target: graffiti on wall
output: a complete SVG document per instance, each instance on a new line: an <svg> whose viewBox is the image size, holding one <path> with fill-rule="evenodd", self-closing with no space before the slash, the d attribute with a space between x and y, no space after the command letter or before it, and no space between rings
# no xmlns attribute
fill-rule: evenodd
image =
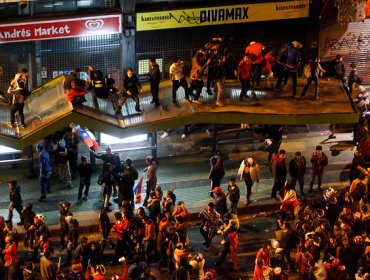
<svg viewBox="0 0 370 280"><path fill-rule="evenodd" d="M364 78L365 82L370 83L370 70L368 66L370 59L370 21L365 19L364 23L359 23L349 24L345 30L337 25L334 25L320 31L320 56L322 60L334 59L337 54L343 55L344 62L347 68L347 73L349 73L349 65L354 62L357 66L357 69L360 75Z"/></svg>

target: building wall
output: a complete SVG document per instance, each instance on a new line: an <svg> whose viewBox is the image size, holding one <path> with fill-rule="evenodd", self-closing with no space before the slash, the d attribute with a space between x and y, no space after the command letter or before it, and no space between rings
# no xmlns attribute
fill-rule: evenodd
<svg viewBox="0 0 370 280"><path fill-rule="evenodd" d="M252 41L262 42L266 47L271 48L276 51L285 44L294 40L298 40L304 44L307 35L308 29L307 19L294 20L259 22L242 24L224 25L219 25L204 27L159 30L155 31L144 31L136 33L136 56L137 60L145 60L151 57L159 58L163 60L163 67L162 71L165 78L168 78L168 73L169 67L175 57L179 57L184 60L187 66L187 72L189 72L192 58L196 51L218 34L223 34L228 44L234 59L240 61L246 46Z"/></svg>
<svg viewBox="0 0 370 280"><path fill-rule="evenodd" d="M349 75L349 65L352 63L356 63L358 72L365 82L369 83L370 79L370 68L368 67L370 59L370 19L365 19L365 22L351 23L343 26L333 21L324 25L320 32L320 56L322 60L333 60L337 54L342 54L344 62L346 66L346 75Z"/></svg>

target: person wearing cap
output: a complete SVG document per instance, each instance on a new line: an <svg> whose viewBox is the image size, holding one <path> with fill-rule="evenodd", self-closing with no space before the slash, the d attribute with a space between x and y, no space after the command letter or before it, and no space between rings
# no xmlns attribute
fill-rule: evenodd
<svg viewBox="0 0 370 280"><path fill-rule="evenodd" d="M287 173L285 161L286 155L286 151L282 149L281 149L278 154L275 154L272 159L272 170L274 181L271 196L272 199L278 200L276 195L278 192L281 197L283 196L283 191L284 185L286 181L286 171Z"/></svg>
<svg viewBox="0 0 370 280"><path fill-rule="evenodd" d="M301 197L305 196L304 195L304 177L306 170L306 162L305 157L301 155L301 151L300 153L299 151L295 153L295 157L290 161L289 166L289 171L291 178L291 184L294 189L298 180L301 194Z"/></svg>
<svg viewBox="0 0 370 280"><path fill-rule="evenodd" d="M235 178L230 178L229 184L227 188L227 191L226 196L229 196L230 206L230 213L236 214L237 213L237 209L238 203L240 199L240 191L239 187L235 184Z"/></svg>
<svg viewBox="0 0 370 280"><path fill-rule="evenodd" d="M246 199L244 204L245 206L249 205L251 201L250 202L251 191L252 187L255 182L259 182L261 175L259 164L252 158L251 157L249 158L245 158L241 163L238 171L238 175L240 179L243 179L246 185L247 190L246 195Z"/></svg>
<svg viewBox="0 0 370 280"><path fill-rule="evenodd" d="M221 188L222 187L217 186L216 188L212 190L212 192L214 195L214 199L215 209L220 215L222 218L227 212L227 200L225 195Z"/></svg>
<svg viewBox="0 0 370 280"><path fill-rule="evenodd" d="M264 61L264 57L265 47L263 44L258 42L253 41L246 47L245 51L245 55L246 54L250 57L252 66L252 81L253 85L259 86L261 77L262 70L262 66Z"/></svg>
<svg viewBox="0 0 370 280"><path fill-rule="evenodd" d="M210 167L211 167L209 175L209 180L211 180L211 192L209 196L214 197L212 190L217 187L221 185L221 181L225 174L223 163L223 160L220 152L218 150L213 157L210 158Z"/></svg>
<svg viewBox="0 0 370 280"><path fill-rule="evenodd" d="M215 235L220 217L220 214L215 211L215 206L213 202L209 202L208 205L199 215L202 220L202 223L200 227L200 232L203 237L205 241L203 244L204 244L206 248L204 249L208 250L210 248L213 236Z"/></svg>
<svg viewBox="0 0 370 280"><path fill-rule="evenodd" d="M85 156L81 156L81 162L78 166L78 171L80 178L80 180L78 194L77 200L79 204L80 203L82 202L82 193L85 186L85 188L83 200L88 200L88 196L91 179L93 169L91 164L88 162L88 158Z"/></svg>
<svg viewBox="0 0 370 280"><path fill-rule="evenodd" d="M287 46L286 53L286 57L285 68L283 84L286 87L289 77L292 77L293 84L292 91L292 96L294 97L296 96L297 86L297 79L298 75L297 73L301 60L301 55L300 51L302 47L302 46L299 42L295 41L292 42L292 43Z"/></svg>
<svg viewBox="0 0 370 280"><path fill-rule="evenodd" d="M52 172L52 167L51 165L49 153L44 149L43 144L39 143L36 147L38 152L39 152L39 164L40 178L39 176L40 182L40 189L41 195L39 199L40 202L45 200L46 198L46 193L50 193L51 189L50 184L50 179Z"/></svg>
<svg viewBox="0 0 370 280"><path fill-rule="evenodd" d="M59 179L60 182L62 182L66 183L68 187L72 187L72 179L70 170L69 159L68 148L67 150L66 144L64 139L62 139L58 141L57 148L54 152L55 158L55 163L58 167Z"/></svg>
<svg viewBox="0 0 370 280"><path fill-rule="evenodd" d="M324 169L328 164L328 158L326 154L322 151L322 146L318 145L313 153L311 157L312 169L312 176L310 186L309 193L312 192L315 179L318 178L318 188L319 192L322 192L321 186L322 182L323 175Z"/></svg>
<svg viewBox="0 0 370 280"><path fill-rule="evenodd" d="M145 206L147 205L147 201L149 197L150 192L155 191L155 189L157 182L157 165L155 161L154 160L153 156L147 156L145 161L147 165L147 166L144 170L144 172L147 172L147 176L146 185L147 185L146 190L146 194L143 205Z"/></svg>

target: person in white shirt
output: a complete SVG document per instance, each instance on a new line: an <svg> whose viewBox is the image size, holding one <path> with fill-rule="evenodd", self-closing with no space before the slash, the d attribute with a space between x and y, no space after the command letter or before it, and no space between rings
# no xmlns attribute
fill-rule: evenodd
<svg viewBox="0 0 370 280"><path fill-rule="evenodd" d="M184 88L185 92L185 101L189 103L191 102L189 98L190 93L187 81L185 77L184 70L184 62L178 58L175 58L173 63L171 65L169 70L169 74L172 88L172 93L173 103L175 104L177 103L176 96L177 91L181 85Z"/></svg>

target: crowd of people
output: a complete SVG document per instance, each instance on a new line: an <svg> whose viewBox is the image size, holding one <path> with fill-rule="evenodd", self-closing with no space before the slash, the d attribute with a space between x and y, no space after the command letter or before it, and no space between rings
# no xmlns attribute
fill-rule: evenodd
<svg viewBox="0 0 370 280"><path fill-rule="evenodd" d="M231 177L224 191L221 187L225 174L221 152L216 152L210 159L210 196L212 201L198 214L201 224L199 230L204 240L204 252L211 250L214 237L219 234L223 237L223 247L217 260L213 265L208 264L204 253L192 251L186 223L189 214L184 201L178 201L174 190L168 190L164 193L157 183L157 164L151 155L146 158L146 187L144 204L134 212L134 205L138 202L134 187L139 175L130 158L123 161L107 147L103 154L91 151L91 155L103 161L102 171L98 179L102 192L102 209L99 214L100 240L91 240L79 234L79 222L73 215L71 201L59 202L60 224L60 249L66 253L62 263L57 264L52 260L55 244L51 242L51 236L42 214L35 215L30 201L23 206L20 187L16 181L9 181L10 199L8 220L3 220L4 230L4 279L22 279L19 273L28 274L31 280L37 273L31 264L22 270L16 269L18 234L12 223L13 211L17 211L20 217L19 225L25 228L24 247L32 251L32 263L39 263L41 276L45 279L103 279L107 264L115 265L122 263L123 271L120 279L155 279L154 267L160 271L166 270L176 279L216 279L217 272L229 254L235 270L239 272L238 243L239 227L238 204L241 197L236 178ZM282 204L276 224L281 229L277 235L278 242L266 243L257 254L253 279L287 279L292 271L298 272L302 279L351 279L356 276L363 280L368 271L367 260L369 253L367 231L368 204L367 200L369 176L364 158L357 152L350 173L350 186L344 190L322 189L321 184L328 158L321 146L317 146L310 159L311 167L311 182L305 187L306 160L299 150L286 165L286 152L281 149L271 156L271 169L274 180L271 197ZM54 162L50 161L50 155L45 149L47 143L37 145L40 155L40 173L41 201L47 201L46 194L51 191L50 178L53 163L58 164L58 174L68 187L73 173L71 166L76 166L80 179L80 185L77 197L78 205L87 199L92 170L85 155L81 157L81 163L69 165L68 159L60 160L60 152L64 157L68 155L70 139L74 132L69 127L64 134L59 134L61 139L56 141L57 147L53 153ZM246 186L245 208L251 204L252 186L258 184L261 177L260 165L252 155L242 160L236 173ZM322 198L317 202L307 199L317 177L318 183L317 191ZM110 202L117 202L121 210L114 213L114 221L109 220ZM107 249L114 248L113 258L107 255ZM300 188L300 196L295 192L296 183Z"/></svg>
<svg viewBox="0 0 370 280"><path fill-rule="evenodd" d="M58 204L60 216L60 248L66 250L65 263L54 264L52 257L54 251L50 232L42 214L35 215L32 203L28 202L23 206L20 187L15 180L9 180L10 200L8 220L0 219L1 244L4 263L0 273L4 279L35 279L34 263L39 263L42 279L104 279L107 249L114 248L114 255L110 262L114 265L122 263L123 273L116 279L156 279L150 268L156 263L159 271L166 269L176 279L216 279L216 270L212 268L205 269L207 260L202 252L191 252L186 222L189 214L184 201L178 201L174 190L166 190L165 195L157 181L157 163L152 156L145 157L146 189L143 205L134 212L134 206L140 202L134 186L139 177L131 157L124 160L108 146L103 154L91 150L91 156L103 161L102 171L97 182L101 187L101 210L99 214L99 230L102 236L99 242L80 235L78 220L73 216L71 201L62 201ZM368 104L366 90L356 72L356 66L351 63L351 71L346 84L344 64L339 54L331 64L333 73L342 81L346 90L361 111L360 123L355 130L355 140L357 148L350 171L350 186L343 190L321 189L325 168L328 164L328 157L322 150L322 146L317 146L310 159L311 167L311 180L307 192L305 188L306 160L299 150L286 166L286 151L279 148L282 140L281 126L272 126L268 146L269 154L268 159L273 179L271 199L281 202L280 216L277 220L278 231L277 242L267 243L258 251L255 262L254 279L288 279L290 271L295 270L304 279L369 279L370 249L368 234L370 206L368 200L369 173L366 163L370 157L366 113ZM235 271L240 269L240 259L237 254L239 229L238 206L241 196L234 176L230 178L225 192L221 187L225 172L221 153L217 152L210 158L210 194L211 200L199 214L201 222L199 230L204 240L204 252L210 251L215 234L220 234L224 240L220 255L213 267L220 267L229 253ZM79 205L89 199L89 191L93 169L87 157L83 156L78 160L78 136L71 126L51 140L36 145L39 159L40 202L47 201L47 194L53 191L50 182L54 165L58 166L58 179L69 188L73 187L73 180L79 177L79 187L76 199ZM182 86L185 91L185 102L201 104L200 97L204 84L204 72L208 70L206 85L208 94L213 95L211 86L215 86L215 105L223 106L223 91L228 50L221 35L196 52L192 60L189 85L185 76L184 63L180 58L175 59L169 70L172 89L172 103L178 104L177 91ZM237 65L235 74L241 83L240 99L247 98L249 90L260 85L261 75L277 78L275 90L281 92L291 76L293 82L292 95L297 96L297 79L301 58L301 43L293 41L281 49L276 57L262 43L252 42L246 47L243 58ZM115 81L110 77L104 77L101 71L89 67L90 81L79 80L77 67L65 80L66 98L76 106L83 104L89 89L94 88L94 98L108 99L116 102L115 113L119 114L124 103L130 96L135 102L136 112L141 113L139 93L143 89L133 69L128 69L123 79L123 89L114 87ZM236 174L246 185L245 208L251 204L252 187L259 184L261 177L260 165L252 155L242 160ZM28 94L26 68L15 76L8 93L12 96L11 127L14 127L14 116L17 111L25 128L23 111L24 101ZM18 269L18 234L12 222L15 209L21 218L17 226L23 226L25 230L23 245L32 251L32 262L26 264L23 270ZM318 99L318 77L329 68L322 67L317 57L311 57L303 71L308 81L300 96L304 98L311 83L315 82L315 98ZM156 59L151 59L148 75L152 94L152 105L160 107L159 90L161 75ZM323 198L315 204L307 198L317 178L317 191ZM116 202L121 210L114 213L114 222L109 219L112 202ZM293 250L295 254L295 261L290 257ZM298 183L300 195L295 190Z"/></svg>
<svg viewBox="0 0 370 280"><path fill-rule="evenodd" d="M209 96L215 94L215 106L224 106L223 99L224 82L228 72L241 83L240 99L249 98L249 90L260 86L261 76L269 79L273 77L277 78L276 84L274 88L278 92L282 91L287 84L290 77L292 78L292 95L297 96L297 79L302 66L301 50L303 46L297 41L289 42L277 52L271 47L265 47L262 43L253 41L246 47L242 58L238 63L233 62L232 52L223 35L218 35L196 52L189 66L179 57L175 58L169 68L169 79L171 83L173 104L178 105L177 91L181 86L185 93L185 103L203 104L200 100L204 85ZM123 76L121 88L115 87L113 78L103 76L101 71L89 66L90 80L86 81L79 80L78 75L80 69L76 68L66 80L65 85L68 100L77 105L86 101L84 95L88 93L87 89L93 89L94 98L108 99L115 102L115 114L120 113L123 104L129 97L134 99L136 112L141 113L139 94L143 89L133 69L129 68ZM313 53L307 60L303 73L307 79L307 83L300 97L304 98L311 83L315 82L315 98L318 99L318 77L327 71L320 64L320 59ZM150 89L152 96L151 102L157 109L160 105L159 88L161 77L161 71L154 57L149 60L149 71L145 76L149 77ZM342 62L335 59L329 66L329 74L334 75L344 82L344 66ZM186 66L190 68L189 83L186 77ZM76 81L72 88L71 81ZM203 80L207 77L206 84Z"/></svg>

